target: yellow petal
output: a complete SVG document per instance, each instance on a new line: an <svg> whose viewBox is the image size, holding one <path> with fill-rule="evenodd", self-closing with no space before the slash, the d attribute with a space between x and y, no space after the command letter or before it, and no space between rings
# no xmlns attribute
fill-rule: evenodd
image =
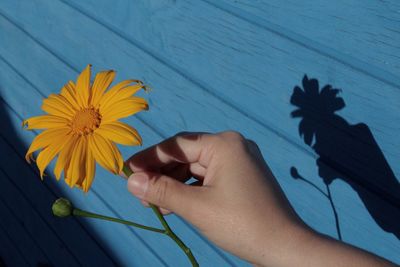
<svg viewBox="0 0 400 267"><path fill-rule="evenodd" d="M52 143L40 152L37 158L37 165L40 171L40 175L43 180L43 178L44 170L52 160L60 151L64 146L66 142L67 137L65 134L64 136L60 136L56 139L54 139Z"/></svg>
<svg viewBox="0 0 400 267"><path fill-rule="evenodd" d="M114 105L120 101L128 98L135 94L136 92L145 87L141 84L136 84L134 85L125 87L118 90L116 94L111 97L101 106L101 110L105 112L111 108L113 108Z"/></svg>
<svg viewBox="0 0 400 267"><path fill-rule="evenodd" d="M68 167L70 160L72 156L72 152L75 146L77 140L77 136L69 135L67 141L59 155L54 170L54 174L57 180L59 180L61 176L61 173L63 169ZM64 172L64 176L66 175Z"/></svg>
<svg viewBox="0 0 400 267"><path fill-rule="evenodd" d="M133 83L138 83L136 84L142 85L142 82L138 80L125 80L115 85L102 96L99 103L100 107L104 106L105 105L116 95L117 95L120 90L127 87L128 86Z"/></svg>
<svg viewBox="0 0 400 267"><path fill-rule="evenodd" d="M97 133L103 136L104 138L109 139L114 142L117 143L125 145L140 145L142 144L142 140L139 134L135 129L128 125L124 123L117 121L113 121L115 122L112 122L101 124L100 128L96 130L96 134Z"/></svg>
<svg viewBox="0 0 400 267"><path fill-rule="evenodd" d="M77 80L76 87L76 93L78 104L82 107L87 107L90 93L90 81L91 69L91 65L89 64L82 72L79 76Z"/></svg>
<svg viewBox="0 0 400 267"><path fill-rule="evenodd" d="M93 135L89 135L89 148L93 153L95 160L104 168L114 174L118 174L122 171L123 161L122 157L118 149L113 143L95 132L94 131Z"/></svg>
<svg viewBox="0 0 400 267"><path fill-rule="evenodd" d="M114 79L115 75L115 71L109 70L111 71L106 71L100 72L96 75L92 88L92 95L90 101L90 102L95 108L99 104L100 100L103 95L105 91L110 85Z"/></svg>
<svg viewBox="0 0 400 267"><path fill-rule="evenodd" d="M86 162L86 176L82 183L81 182L81 186L84 192L88 192L94 179L95 169L95 159L94 161L93 153L89 147L88 145L87 157Z"/></svg>
<svg viewBox="0 0 400 267"><path fill-rule="evenodd" d="M80 107L76 99L75 84L71 81L70 81L61 89L61 93L60 93L70 104L75 110L80 110Z"/></svg>
<svg viewBox="0 0 400 267"><path fill-rule="evenodd" d="M70 119L74 114L75 113L73 109L66 99L62 96L61 95L51 94L48 98L43 100L42 109L44 111L50 114L68 119Z"/></svg>
<svg viewBox="0 0 400 267"><path fill-rule="evenodd" d="M101 112L102 116L103 115L102 119L102 123L107 123L109 122L118 120L118 119L130 116L140 111L148 109L148 105L146 100L142 98L136 97L130 97L130 98L122 100L114 104L112 109L107 112Z"/></svg>
<svg viewBox="0 0 400 267"><path fill-rule="evenodd" d="M33 140L25 157L29 164L32 157L33 152L46 147L55 142L54 140L58 141L61 138L59 137L63 137L69 132L69 128L65 127L61 128L55 128L46 130L41 133L34 138L36 139Z"/></svg>
<svg viewBox="0 0 400 267"><path fill-rule="evenodd" d="M116 145L114 143L110 142L112 146L114 158L115 158L117 167L117 172L114 174L120 174L122 171L123 166L124 162L124 161L120 152Z"/></svg>
<svg viewBox="0 0 400 267"><path fill-rule="evenodd" d="M28 119L23 121L23 126L27 126L26 127L27 130L38 129L55 128L60 127L65 127L69 122L70 121L64 118L52 115L43 115L41 116L32 117Z"/></svg>
<svg viewBox="0 0 400 267"><path fill-rule="evenodd" d="M78 140L75 147L74 148L71 158L67 173L68 177L65 178L70 179L70 181L69 185L72 186L76 184L79 180L84 178L85 176L85 165L87 146L88 146L87 139L85 136L81 136Z"/></svg>

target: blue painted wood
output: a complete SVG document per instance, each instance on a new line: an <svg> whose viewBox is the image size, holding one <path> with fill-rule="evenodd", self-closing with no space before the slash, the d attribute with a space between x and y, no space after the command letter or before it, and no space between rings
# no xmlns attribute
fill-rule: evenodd
<svg viewBox="0 0 400 267"><path fill-rule="evenodd" d="M16 265L17 266L29 266L29 264L22 251L20 251L17 245L14 241L14 237L9 235L5 229L1 228L0 231L0 244L2 244L2 248L0 251L0 266L6 266L11 264L11 263Z"/></svg>
<svg viewBox="0 0 400 267"><path fill-rule="evenodd" d="M301 4L293 3L268 9L264 3L251 4L201 1L116 1L111 4L106 1L42 1L33 2L3 1L0 5L0 91L10 117L10 127L18 129L22 118L40 114L39 106L42 98L52 92L57 92L66 81L74 78L87 63L92 63L96 70L112 68L118 70L118 79L139 78L149 82L154 90L148 95L151 111L127 120L143 134L145 147L181 130L216 131L235 128L258 143L292 204L301 217L314 229L338 238L337 218L343 240L400 263L400 240L394 236L393 220L371 210L375 204L396 212L399 204L397 190L400 169L398 165L400 143L397 138L400 109L399 79L395 74L398 65L395 43L398 37L395 33L388 39L378 34L386 35L388 29L372 28L378 41L370 44L365 28L351 25L354 12L371 12L371 5L365 8L354 2L352 12L342 14L343 27L354 33L351 38L339 34L336 42L327 42L337 22L329 10L320 6L310 10ZM123 265L144 266L186 265L186 258L168 240L153 234L91 220L83 222L89 239L96 240L113 261ZM45 184L54 195L66 194L83 208L148 224L156 224L154 217L126 192L124 181L100 170L90 193L85 196L77 190L69 190L65 184L54 184L49 176ZM319 80L321 89L326 83L344 91L340 94L347 106L337 113L342 123L329 119L314 138L321 150L309 147L299 135L299 121L289 117L296 108L292 103L295 86L314 88L312 84L301 85L304 74ZM202 266L243 266L247 264L215 248L189 225L175 215L167 219L193 250ZM17 138L9 134L7 140L22 151L32 139L35 134L17 131ZM379 5L374 6L384 15L374 17L374 23L388 27L386 19L397 20L396 13L383 11ZM322 117L313 98L313 105L306 105L305 110L318 110L306 128L309 132ZM32 178L32 188L25 197L35 199L35 192L44 186ZM382 179L365 179L359 170L370 165L369 171ZM294 168L316 187L292 178ZM332 180L327 188L324 182L330 177L322 170L342 177ZM121 148L125 159L138 148ZM351 155L345 160L339 160L339 153L332 153L332 143L342 155ZM74 242L63 236L60 241L69 247ZM308 18L296 26L297 17ZM326 155L321 165L316 165L322 154ZM266 16L268 10L282 16ZM292 16L293 21L284 19L285 12ZM43 210L46 200L35 205ZM321 23L313 29L316 19ZM360 46L353 46L356 39ZM337 214L335 219L332 203ZM10 167L9 172L18 172ZM383 61L391 63L384 66Z"/></svg>
<svg viewBox="0 0 400 267"><path fill-rule="evenodd" d="M398 74L400 67L400 48L399 44L400 36L400 22L398 12L400 7L398 1L366 1L356 0L344 1L340 0L333 3L326 0L316 1L290 1L283 4L279 1L212 1L207 2L246 20L250 21L277 33L295 42L304 41L303 45L316 50L365 72L369 75L381 80L400 86L400 81Z"/></svg>

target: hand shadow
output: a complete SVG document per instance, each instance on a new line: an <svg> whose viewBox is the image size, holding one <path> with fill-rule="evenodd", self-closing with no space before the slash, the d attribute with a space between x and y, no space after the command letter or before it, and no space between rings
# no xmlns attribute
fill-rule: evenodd
<svg viewBox="0 0 400 267"><path fill-rule="evenodd" d="M325 85L320 91L318 80L309 78L305 75L302 81L303 89L295 85L290 102L298 108L291 113L292 118L301 118L299 125L299 134L307 145L313 148L319 157L316 161L318 167L319 175L323 180L329 191L329 185L336 179L340 179L350 185L356 192L377 224L385 231L393 234L400 240L400 185L369 128L366 124L362 123L351 125L344 118L334 113L345 107L345 101L337 95L342 91L333 88L329 85ZM295 170L292 166L292 177ZM339 226L337 221L337 227L339 232Z"/></svg>

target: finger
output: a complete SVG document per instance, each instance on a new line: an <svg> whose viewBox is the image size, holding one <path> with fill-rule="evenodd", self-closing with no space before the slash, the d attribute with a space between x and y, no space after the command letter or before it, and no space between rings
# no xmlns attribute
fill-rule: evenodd
<svg viewBox="0 0 400 267"><path fill-rule="evenodd" d="M206 175L206 168L202 165L198 163L191 163L189 167L189 171L191 175L192 176L197 179L199 180L203 180L205 175Z"/></svg>
<svg viewBox="0 0 400 267"><path fill-rule="evenodd" d="M172 213L172 212L168 210L163 208L159 208L160 212L164 215L168 215ZM150 206L150 205L147 201L141 200L141 204L146 207L149 208Z"/></svg>
<svg viewBox="0 0 400 267"><path fill-rule="evenodd" d="M164 215L168 215L174 213L168 210L163 208L159 208L160 212Z"/></svg>
<svg viewBox="0 0 400 267"><path fill-rule="evenodd" d="M192 133L194 134L184 133L170 138L158 144L148 148L132 156L127 162L133 171L156 171L163 166L174 162L183 163L193 163L197 162L206 167L208 164L209 158L202 156L208 154L203 152L209 150L212 145L213 135L202 133Z"/></svg>
<svg viewBox="0 0 400 267"><path fill-rule="evenodd" d="M165 209L169 211L175 212L183 216L192 212L192 208L199 200L198 188L184 184L168 176L156 173L144 172L137 172L130 176L128 182L128 190L137 197L149 203L152 203L157 206Z"/></svg>

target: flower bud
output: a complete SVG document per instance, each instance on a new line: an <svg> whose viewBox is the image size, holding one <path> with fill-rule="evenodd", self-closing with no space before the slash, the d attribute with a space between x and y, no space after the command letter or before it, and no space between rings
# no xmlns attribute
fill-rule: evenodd
<svg viewBox="0 0 400 267"><path fill-rule="evenodd" d="M72 215L73 208L71 202L67 199L63 198L59 198L53 203L52 208L53 215L60 217L68 217L68 216Z"/></svg>

